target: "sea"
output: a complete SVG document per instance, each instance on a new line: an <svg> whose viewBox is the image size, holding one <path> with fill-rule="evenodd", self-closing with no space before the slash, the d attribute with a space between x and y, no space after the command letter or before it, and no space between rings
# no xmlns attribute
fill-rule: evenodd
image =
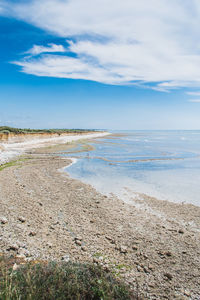
<svg viewBox="0 0 200 300"><path fill-rule="evenodd" d="M128 203L145 196L155 197L160 200L166 200L179 203L189 203L200 207L200 131L187 131L182 130L178 131L113 131L111 135L81 143L74 145L74 149L70 149L61 155L76 158L76 163L65 169L70 176L83 182L92 185L98 191L106 195L114 195Z"/></svg>

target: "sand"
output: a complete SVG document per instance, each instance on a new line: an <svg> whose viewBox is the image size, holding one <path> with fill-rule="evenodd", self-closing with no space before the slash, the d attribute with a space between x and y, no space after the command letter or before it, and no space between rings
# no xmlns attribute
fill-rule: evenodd
<svg viewBox="0 0 200 300"><path fill-rule="evenodd" d="M45 147L49 145L63 144L70 143L74 141L83 140L91 138L103 137L104 136L109 135L109 133L107 132L99 132L97 133L93 132L93 133L71 135L67 134L66 136L63 135L59 137L42 138L38 138L30 140L26 140L22 142L12 142L12 140L8 142L0 142L0 165L9 161L12 159L33 148L38 148Z"/></svg>
<svg viewBox="0 0 200 300"><path fill-rule="evenodd" d="M61 172L62 168L70 164L71 160L52 155L58 148L34 150L31 154L27 154L15 165L0 171L0 216L1 220L0 229L0 246L1 252L25 257L27 260L36 258L44 260L48 259L72 261L92 262L103 265L104 269L110 269L118 277L122 277L131 286L137 290L142 299L200 299L200 208L192 205L178 204L158 200L144 195L137 200L140 205L128 204L115 197L107 197L97 192L93 187L71 178L65 173ZM66 149L71 145L62 145Z"/></svg>

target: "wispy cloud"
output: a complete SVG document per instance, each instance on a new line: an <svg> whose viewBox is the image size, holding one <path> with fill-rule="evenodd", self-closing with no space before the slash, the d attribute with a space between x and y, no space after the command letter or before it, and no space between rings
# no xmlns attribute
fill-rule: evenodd
<svg viewBox="0 0 200 300"><path fill-rule="evenodd" d="M200 103L200 99L190 99L187 101L195 103Z"/></svg>
<svg viewBox="0 0 200 300"><path fill-rule="evenodd" d="M193 96L200 96L200 92L187 92L188 95Z"/></svg>
<svg viewBox="0 0 200 300"><path fill-rule="evenodd" d="M48 44L48 46L35 45L25 53L33 55L38 55L42 53L49 53L64 52L66 51L64 47L62 46L64 45L58 45L52 43Z"/></svg>
<svg viewBox="0 0 200 300"><path fill-rule="evenodd" d="M196 0L142 0L138 1L130 0L123 1L119 0L70 0L66 1L60 0L39 0L21 1L17 3L7 0L4 4L7 10L7 14L27 22L71 41L68 45L68 50L74 54L74 58L64 55L44 54L55 47L35 46L29 52L33 54L41 55L35 59L26 57L22 61L16 62L21 67L23 72L40 76L48 76L92 80L110 84L146 84L153 83L153 88L160 90L168 90L179 87L200 87L200 42L198 29L200 25L200 2ZM61 45L60 50L55 52L64 52Z"/></svg>

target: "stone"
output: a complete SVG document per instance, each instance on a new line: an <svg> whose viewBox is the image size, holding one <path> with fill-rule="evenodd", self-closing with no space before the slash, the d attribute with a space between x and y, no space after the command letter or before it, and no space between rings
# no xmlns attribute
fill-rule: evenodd
<svg viewBox="0 0 200 300"><path fill-rule="evenodd" d="M29 234L29 236L33 236L32 237L36 235L36 232L35 231L31 231Z"/></svg>
<svg viewBox="0 0 200 300"><path fill-rule="evenodd" d="M80 246L82 245L82 242L79 240L75 240L76 244Z"/></svg>
<svg viewBox="0 0 200 300"><path fill-rule="evenodd" d="M61 260L67 262L71 261L70 260L70 256L69 255L66 255L62 256Z"/></svg>
<svg viewBox="0 0 200 300"><path fill-rule="evenodd" d="M85 252L86 250L87 252L87 249L84 245L83 247L82 245L81 250Z"/></svg>
<svg viewBox="0 0 200 300"><path fill-rule="evenodd" d="M22 216L19 216L18 219L18 220L23 223L27 220Z"/></svg>
<svg viewBox="0 0 200 300"><path fill-rule="evenodd" d="M132 248L134 250L138 250L138 247L135 245L133 245Z"/></svg>
<svg viewBox="0 0 200 300"><path fill-rule="evenodd" d="M172 274L168 273L165 273L164 275L168 280L172 280L173 277Z"/></svg>
<svg viewBox="0 0 200 300"><path fill-rule="evenodd" d="M16 271L19 267L20 266L15 263L13 266L13 271Z"/></svg>
<svg viewBox="0 0 200 300"><path fill-rule="evenodd" d="M121 245L119 249L121 253L125 254L126 252L127 254L128 250L126 246Z"/></svg>
<svg viewBox="0 0 200 300"><path fill-rule="evenodd" d="M46 245L50 248L52 248L53 244L52 246L52 243L48 242Z"/></svg>
<svg viewBox="0 0 200 300"><path fill-rule="evenodd" d="M189 297L191 296L191 294L189 290L185 290L184 292L184 296L185 295Z"/></svg>
<svg viewBox="0 0 200 300"><path fill-rule="evenodd" d="M98 264L99 262L98 258L96 257L94 257L93 260L93 262Z"/></svg>
<svg viewBox="0 0 200 300"><path fill-rule="evenodd" d="M30 252L26 249L20 249L18 253L19 253L20 256L26 257L30 256Z"/></svg>
<svg viewBox="0 0 200 300"><path fill-rule="evenodd" d="M171 257L172 256L172 252L170 251L166 251L165 254L166 256Z"/></svg>
<svg viewBox="0 0 200 300"><path fill-rule="evenodd" d="M82 239L82 237L78 235L75 237L75 240L77 240L81 241Z"/></svg>
<svg viewBox="0 0 200 300"><path fill-rule="evenodd" d="M6 217L1 217L1 224L5 224L9 222L8 221Z"/></svg>
<svg viewBox="0 0 200 300"><path fill-rule="evenodd" d="M19 248L19 246L15 243L16 244L11 244L8 249L9 250L17 251Z"/></svg>
<svg viewBox="0 0 200 300"><path fill-rule="evenodd" d="M178 233L183 234L184 233L183 229L179 229L178 232Z"/></svg>

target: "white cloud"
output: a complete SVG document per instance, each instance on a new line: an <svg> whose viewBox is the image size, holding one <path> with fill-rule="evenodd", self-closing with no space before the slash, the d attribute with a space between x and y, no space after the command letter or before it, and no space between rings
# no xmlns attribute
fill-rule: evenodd
<svg viewBox="0 0 200 300"><path fill-rule="evenodd" d="M32 24L69 40L73 39L68 48L74 54L74 58L44 54L37 59L27 58L17 63L24 72L41 76L88 79L111 84L126 84L139 82L144 84L154 83L154 89L165 90L185 86L200 86L200 38L199 34L200 20L200 4L199 0L119 0L34 0L20 2L16 4L6 1L7 14ZM46 47L40 46L34 46L31 54L41 54Z"/></svg>
<svg viewBox="0 0 200 300"><path fill-rule="evenodd" d="M190 99L187 101L195 103L200 103L200 99Z"/></svg>
<svg viewBox="0 0 200 300"><path fill-rule="evenodd" d="M200 96L200 92L187 92L188 95L195 96Z"/></svg>
<svg viewBox="0 0 200 300"><path fill-rule="evenodd" d="M42 53L60 52L64 52L66 51L64 47L62 46L64 45L58 45L51 43L47 45L49 46L47 47L46 47L38 45L34 45L31 49L26 52L27 54L38 55Z"/></svg>

